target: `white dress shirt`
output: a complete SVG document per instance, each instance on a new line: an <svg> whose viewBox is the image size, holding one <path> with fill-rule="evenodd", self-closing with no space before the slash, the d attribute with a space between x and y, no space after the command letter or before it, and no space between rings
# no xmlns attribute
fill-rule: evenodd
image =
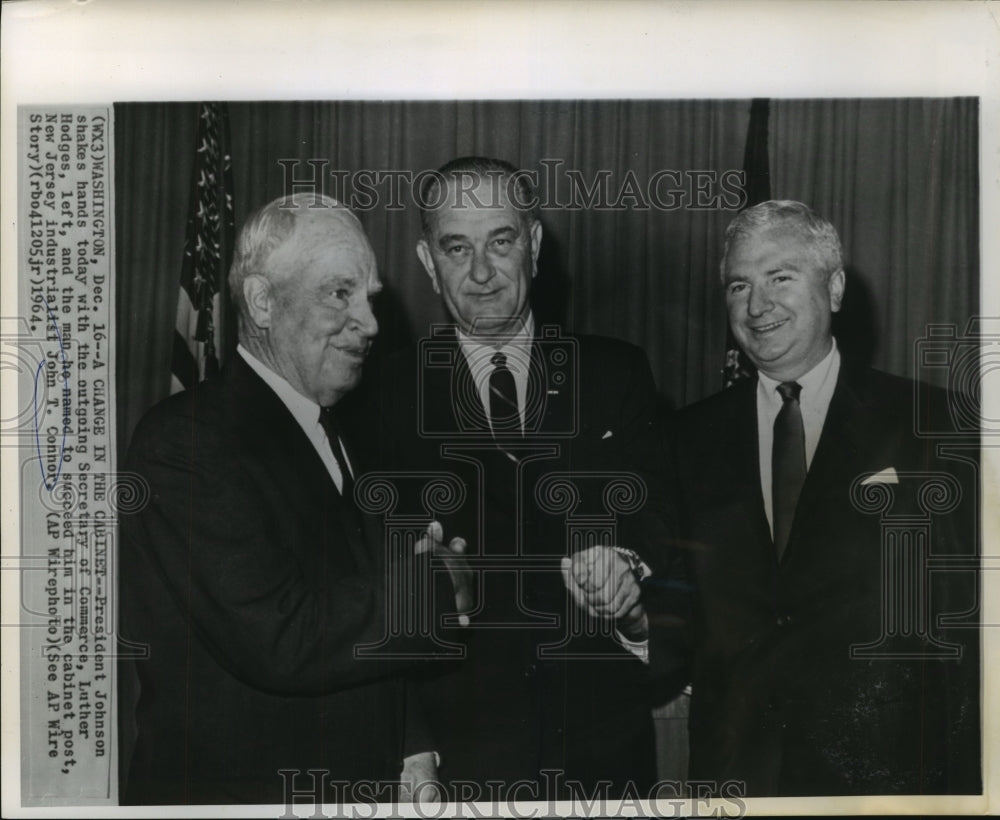
<svg viewBox="0 0 1000 820"><path fill-rule="evenodd" d="M236 350L249 365L277 395L288 409L307 436L326 467L338 490L342 493L343 485L343 478L340 467L334 455L325 430L319 420L321 409L319 405L293 388L289 382L269 368L240 344ZM353 472L353 467L341 443L341 450L348 468Z"/></svg>
<svg viewBox="0 0 1000 820"><path fill-rule="evenodd" d="M811 370L796 381L801 387L799 401L804 428L806 463L807 471L811 464L835 388L841 361L835 339L827 356ZM777 389L779 382L759 372L756 398L758 431L760 478L766 516L773 536L773 502L772 469L773 430L775 419L784 403Z"/></svg>
<svg viewBox="0 0 1000 820"><path fill-rule="evenodd" d="M490 361L496 352L503 353L507 359L506 364L513 377L516 389L521 426L523 433L534 326L533 315L529 312L522 328L499 349L493 345L481 342L459 330L458 339L484 408L488 418L490 414L489 387L490 378L496 368Z"/></svg>

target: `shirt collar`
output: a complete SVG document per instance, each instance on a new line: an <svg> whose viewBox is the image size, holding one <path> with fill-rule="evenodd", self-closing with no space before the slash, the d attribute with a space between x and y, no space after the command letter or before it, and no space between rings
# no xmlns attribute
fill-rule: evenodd
<svg viewBox="0 0 1000 820"><path fill-rule="evenodd" d="M480 373L498 350L507 356L508 366L515 375L522 373L527 374L530 366L531 345L534 337L534 322L532 314L529 310L520 330L498 348L492 344L482 342L458 329L457 334L460 345L474 376Z"/></svg>
<svg viewBox="0 0 1000 820"><path fill-rule="evenodd" d="M827 355L815 366L801 377L795 380L801 387L800 404L807 404L812 402L829 378L834 367L839 370L840 356L835 338L832 338L831 348ZM782 400L776 390L780 382L758 371L758 378L763 394L769 402L780 404Z"/></svg>
<svg viewBox="0 0 1000 820"><path fill-rule="evenodd" d="M288 409L299 424L304 429L310 429L319 423L321 408L317 403L299 393L289 382L270 368L247 350L243 345L239 343L237 351L247 363L278 396Z"/></svg>

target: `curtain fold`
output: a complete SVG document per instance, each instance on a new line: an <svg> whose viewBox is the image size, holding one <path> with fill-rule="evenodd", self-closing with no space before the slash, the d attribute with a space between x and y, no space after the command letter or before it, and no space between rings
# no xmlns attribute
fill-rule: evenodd
<svg viewBox="0 0 1000 820"><path fill-rule="evenodd" d="M848 278L843 317L838 317L838 338L853 354L871 360L876 367L901 375L919 376L944 386L944 372L921 372L914 359L914 342L925 335L928 323L956 323L960 334L969 318L977 315L979 303L978 150L978 102L975 98L941 99L773 100L771 111L772 196L804 201L836 225L843 241Z"/></svg>
<svg viewBox="0 0 1000 820"><path fill-rule="evenodd" d="M135 425L149 407L169 394L173 340L192 170L195 157L198 103L167 105L154 103L115 106L116 316L116 372L119 453L130 438Z"/></svg>
<svg viewBox="0 0 1000 820"><path fill-rule="evenodd" d="M292 177L309 180L316 172L323 191L344 200L366 193L353 175L361 171L415 173L435 169L456 155L495 155L539 173L544 235L534 299L541 321L561 321L569 332L607 334L636 343L648 352L664 405L683 406L719 389L725 349L725 313L717 274L724 230L740 203L725 196L723 174L742 170L750 100L546 100L542 101L320 102L230 103L235 221L239 228L251 210L290 190ZM830 219L842 233L850 269L848 318L872 333L875 364L897 373L914 375L911 347L929 321L965 322L978 308L978 113L975 100L775 100L771 109L771 183L774 197L802 199ZM197 103L116 105L116 148L119 444L126 444L138 420L169 388L170 351L197 117ZM399 207L389 207L390 185L374 185L379 200L356 211L372 242L386 290L380 307L378 348L389 351L419 337L445 316L414 251L420 222L408 184L399 186Z"/></svg>

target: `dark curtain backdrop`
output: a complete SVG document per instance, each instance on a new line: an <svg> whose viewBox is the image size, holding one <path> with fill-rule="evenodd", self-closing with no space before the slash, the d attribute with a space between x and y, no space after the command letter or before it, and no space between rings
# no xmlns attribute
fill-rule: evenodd
<svg viewBox="0 0 1000 820"><path fill-rule="evenodd" d="M917 376L946 385L937 369L921 370L915 362L914 342L926 334L928 323L958 323L958 333L979 310L979 255L978 100L973 98L949 99L771 101L771 196L806 201L835 224L844 244L848 286L838 334L844 347L858 346L860 354L871 353L875 366L901 375Z"/></svg>
<svg viewBox="0 0 1000 820"><path fill-rule="evenodd" d="M978 308L978 108L973 100L771 101L772 195L805 200L840 228L850 269L848 310L841 328L881 368L904 375L916 375L911 348L929 322L965 322ZM731 101L637 101L238 103L230 104L235 212L238 227L253 208L287 192L289 177L281 162L299 160L295 176L308 179L320 167L326 192L343 199L351 196L329 171L428 171L456 156L475 153L503 157L524 168L545 171L541 160L560 161L559 190L541 193L567 200L565 169L573 169L589 186L605 171L612 203L634 174L642 193L657 170L721 174L742 168L750 100ZM630 340L647 350L665 406L682 406L720 389L725 343L725 319L717 273L724 229L734 212L723 207L642 208L634 197L623 208L546 208L541 214L544 233L535 308L541 319L561 321L567 331L600 333ZM168 392L171 345L194 151L196 103L116 105L116 168L119 436L124 445L142 414ZM401 211L377 207L357 212L371 239L387 293L381 309L378 347L389 350L420 337L444 315L414 252L420 221L404 184ZM681 187L692 188L691 176L680 176ZM708 182L708 197L721 192Z"/></svg>

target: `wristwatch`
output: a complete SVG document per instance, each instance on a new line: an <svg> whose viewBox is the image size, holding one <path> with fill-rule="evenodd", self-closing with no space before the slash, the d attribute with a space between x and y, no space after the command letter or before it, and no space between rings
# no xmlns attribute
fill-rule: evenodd
<svg viewBox="0 0 1000 820"><path fill-rule="evenodd" d="M612 548L620 555L625 558L637 584L641 584L644 579L652 575L652 571L650 569L635 551L618 546Z"/></svg>

